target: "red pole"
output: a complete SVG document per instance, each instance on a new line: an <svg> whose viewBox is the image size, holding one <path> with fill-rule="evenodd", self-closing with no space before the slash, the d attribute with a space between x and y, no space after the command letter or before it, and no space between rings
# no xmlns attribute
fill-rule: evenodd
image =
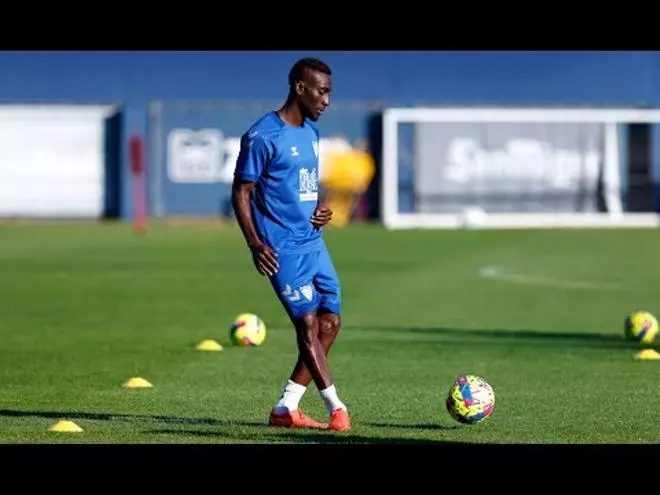
<svg viewBox="0 0 660 495"><path fill-rule="evenodd" d="M132 177L133 191L133 200L134 208L133 223L134 231L140 233L146 232L147 228L145 178L144 180L145 165L143 140L140 135L135 134L130 137L129 143L130 151L130 164Z"/></svg>

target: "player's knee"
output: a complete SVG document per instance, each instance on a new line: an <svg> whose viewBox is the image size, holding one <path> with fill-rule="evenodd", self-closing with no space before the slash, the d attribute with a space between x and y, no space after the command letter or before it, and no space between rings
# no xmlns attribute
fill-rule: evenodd
<svg viewBox="0 0 660 495"><path fill-rule="evenodd" d="M313 341L316 334L319 330L319 324L314 312L307 312L296 319L296 330L300 341L305 344L311 344Z"/></svg>
<svg viewBox="0 0 660 495"><path fill-rule="evenodd" d="M341 325L341 321L339 315L332 313L328 313L323 315L319 318L319 333L328 336L335 337L338 335Z"/></svg>

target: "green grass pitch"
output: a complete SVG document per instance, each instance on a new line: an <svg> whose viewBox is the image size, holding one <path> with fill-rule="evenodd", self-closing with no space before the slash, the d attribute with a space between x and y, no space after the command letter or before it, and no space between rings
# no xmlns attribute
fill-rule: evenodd
<svg viewBox="0 0 660 495"><path fill-rule="evenodd" d="M327 230L326 238L343 283L344 325L329 359L340 395L350 408L354 429L351 433L275 430L264 425L297 356L293 332L267 281L254 271L239 230L231 226L153 226L145 236L134 235L129 225L55 224L0 225L0 443L641 443L659 443L660 431L654 427L660 402L657 386L660 362L638 362L632 358L641 346L623 340L623 318L638 307L660 314L659 269L660 235L654 230L518 231L388 231L369 225ZM485 423L469 426L453 421L444 408L444 399L454 377L468 372L486 377L497 393L494 413ZM239 312L256 312L268 324L267 342L258 349L233 348L228 341L228 325ZM328 418L317 391L311 386L300 406L316 419ZM59 419L74 421L84 433L54 433L47 429ZM222 352L196 352L195 344L209 337L225 346ZM131 390L121 384L135 375L149 380L155 388Z"/></svg>

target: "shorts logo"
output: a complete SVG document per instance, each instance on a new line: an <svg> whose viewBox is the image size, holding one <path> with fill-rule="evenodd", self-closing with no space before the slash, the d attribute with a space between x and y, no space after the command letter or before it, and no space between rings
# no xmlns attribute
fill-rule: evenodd
<svg viewBox="0 0 660 495"><path fill-rule="evenodd" d="M313 289L311 285L308 284L300 287L300 291L307 300L311 302L313 294Z"/></svg>
<svg viewBox="0 0 660 495"><path fill-rule="evenodd" d="M300 300L300 294L298 290L292 290L291 286L288 284L286 284L285 288L281 293L281 295L288 299L289 301L294 302Z"/></svg>
<svg viewBox="0 0 660 495"><path fill-rule="evenodd" d="M301 300L301 292L307 301L311 301L313 297L313 287L309 284L302 286L298 289L292 289L290 285L287 283L284 289L280 294L291 302L296 302Z"/></svg>

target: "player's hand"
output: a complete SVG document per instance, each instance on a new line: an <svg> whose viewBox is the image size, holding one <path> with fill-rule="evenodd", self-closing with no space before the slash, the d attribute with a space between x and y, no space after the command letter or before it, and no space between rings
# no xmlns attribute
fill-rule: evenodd
<svg viewBox="0 0 660 495"><path fill-rule="evenodd" d="M279 266L277 259L277 253L271 248L265 244L261 244L251 249L254 263L258 271L263 275L271 276L276 273L277 273Z"/></svg>
<svg viewBox="0 0 660 495"><path fill-rule="evenodd" d="M321 227L329 223L332 217L333 213L329 207L325 205L320 205L315 211L311 219L311 223L316 227Z"/></svg>

